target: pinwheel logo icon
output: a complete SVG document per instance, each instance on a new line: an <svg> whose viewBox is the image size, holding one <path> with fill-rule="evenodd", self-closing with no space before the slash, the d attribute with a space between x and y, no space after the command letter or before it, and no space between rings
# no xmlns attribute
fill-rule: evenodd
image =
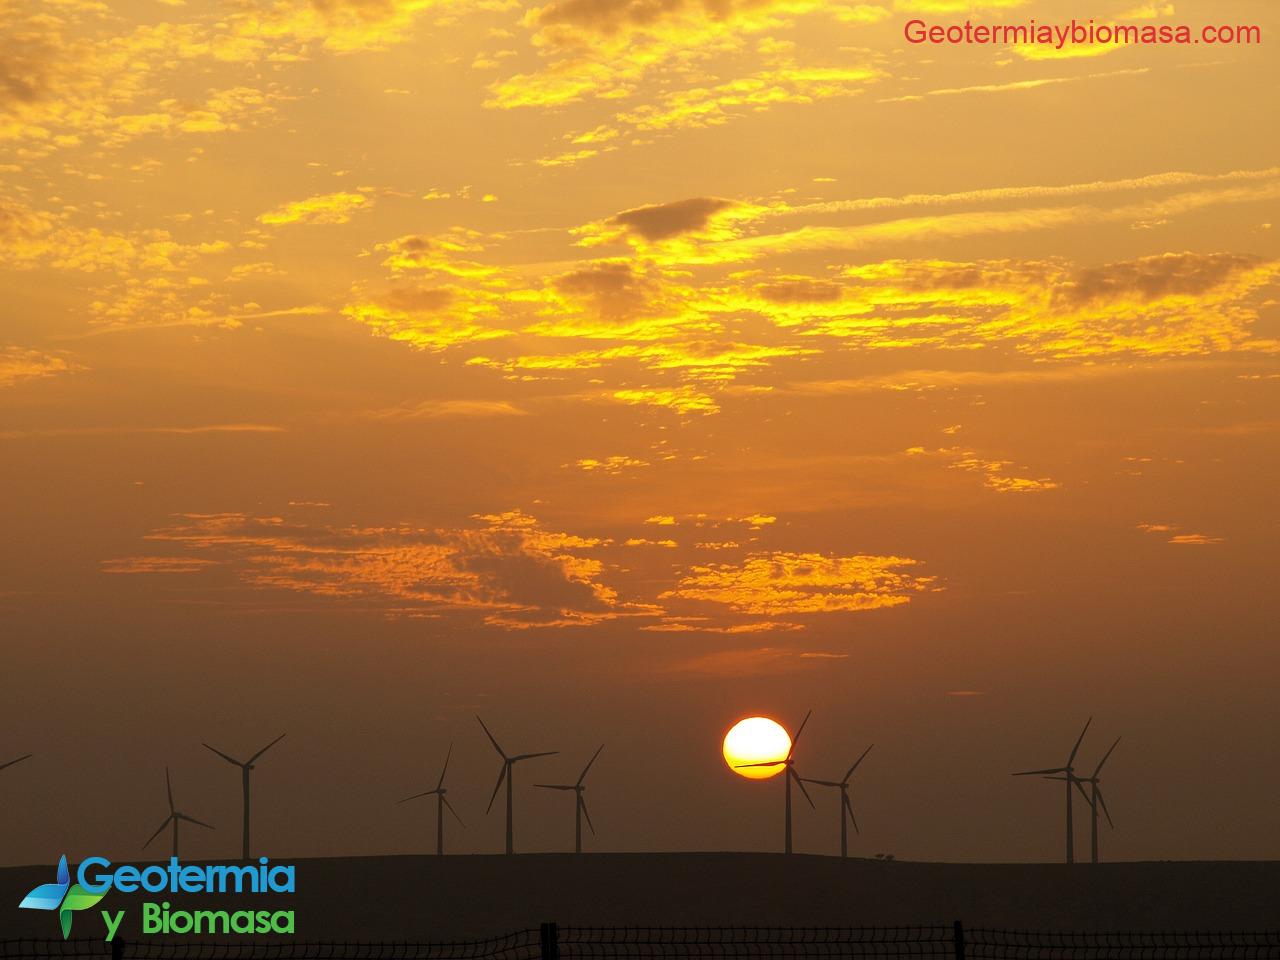
<svg viewBox="0 0 1280 960"><path fill-rule="evenodd" d="M71 884L66 855L62 855L58 865L56 882L43 884L32 890L19 905L20 908L57 911L64 940L69 937L73 912L91 907L103 899L106 893L90 893L78 883Z"/></svg>

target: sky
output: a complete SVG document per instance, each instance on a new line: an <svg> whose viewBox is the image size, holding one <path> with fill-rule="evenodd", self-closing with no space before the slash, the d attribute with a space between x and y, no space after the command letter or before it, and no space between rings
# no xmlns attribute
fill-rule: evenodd
<svg viewBox="0 0 1280 960"><path fill-rule="evenodd" d="M1275 562L1280 372L1276 7L1263 1L822 0L0 0L0 635L4 653L0 757L37 756L0 773L0 863L53 863L59 854L134 857L163 815L166 764L182 808L219 829L187 836L191 858L238 851L239 775L200 744L243 756L287 732L255 771L255 845L275 858L429 851L434 811L394 801L432 786L451 743L450 795L467 825L448 834L460 854L502 850L501 801L484 814L500 762L474 719L479 713L509 752L561 751L520 768L516 848L558 850L572 844L572 802L531 782L570 782L601 742L587 791L599 850L775 850L781 845L781 781L745 782L720 760L720 737L742 716L813 717L796 751L801 774L830 779L874 742L857 778L855 854L956 861L1053 860L1063 853L1059 786L1008 774L1062 763L1086 717L1085 771L1122 735L1103 781L1116 826L1101 839L1106 859L1280 858ZM1260 26L1257 45L918 45L904 25L1070 23ZM837 851L836 803L824 793L795 813L798 851Z"/></svg>

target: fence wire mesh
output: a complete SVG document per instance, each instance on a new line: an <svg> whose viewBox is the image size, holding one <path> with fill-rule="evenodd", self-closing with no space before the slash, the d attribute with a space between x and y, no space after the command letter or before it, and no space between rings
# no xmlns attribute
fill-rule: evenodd
<svg viewBox="0 0 1280 960"><path fill-rule="evenodd" d="M561 960L591 958L628 960L725 957L760 958L892 957L949 958L954 955L952 925L901 927L833 927L811 928L721 927L676 928L650 927L559 927L557 940Z"/></svg>
<svg viewBox="0 0 1280 960"><path fill-rule="evenodd" d="M159 942L153 941L108 943L101 941L71 940L28 940L0 941L0 960L54 960L77 957L98 960L541 960L542 951L539 930L522 930L501 936L477 940L429 942L297 942L293 941L249 942Z"/></svg>
<svg viewBox="0 0 1280 960"><path fill-rule="evenodd" d="M976 929L965 929L966 960L1259 960L1280 958L1280 931L1260 932L1055 932Z"/></svg>
<svg viewBox="0 0 1280 960"><path fill-rule="evenodd" d="M1052 932L968 928L960 924L878 927L594 927L547 925L486 939L445 942L158 942L154 941L106 943L100 940L0 940L0 960L302 960L685 960L822 960L826 958L921 958L925 960L1233 960L1280 960L1280 930L1263 932Z"/></svg>

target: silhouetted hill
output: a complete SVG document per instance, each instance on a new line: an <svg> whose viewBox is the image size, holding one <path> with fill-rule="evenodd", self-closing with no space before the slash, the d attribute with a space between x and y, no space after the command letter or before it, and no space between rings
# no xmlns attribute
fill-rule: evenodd
<svg viewBox="0 0 1280 960"><path fill-rule="evenodd" d="M291 907L297 912L297 939L430 940L494 935L552 920L581 925L872 925L964 921L971 925L1051 929L1268 929L1280 925L1280 862L1158 862L1091 865L914 863L763 854L683 853L431 857L403 856L297 860L297 894L229 897L112 893L100 907L129 910L122 934L133 937L143 900L169 899L175 908L272 909ZM0 869L0 932L5 936L58 936L52 914L15 909L29 888L52 879L52 866ZM102 928L95 912L77 915L77 934L88 936Z"/></svg>

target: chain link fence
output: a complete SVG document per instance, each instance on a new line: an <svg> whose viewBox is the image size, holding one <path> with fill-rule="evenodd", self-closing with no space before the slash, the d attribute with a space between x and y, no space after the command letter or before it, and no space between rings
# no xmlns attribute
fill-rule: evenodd
<svg viewBox="0 0 1280 960"><path fill-rule="evenodd" d="M881 927L610 927L559 926L555 922L493 938L450 942L308 942L284 941L231 943L75 940L0 940L0 960L275 960L686 960L824 960L828 958L921 958L925 960L1280 960L1280 932L1117 932L1105 933L1024 931L971 928L957 921L951 924Z"/></svg>

